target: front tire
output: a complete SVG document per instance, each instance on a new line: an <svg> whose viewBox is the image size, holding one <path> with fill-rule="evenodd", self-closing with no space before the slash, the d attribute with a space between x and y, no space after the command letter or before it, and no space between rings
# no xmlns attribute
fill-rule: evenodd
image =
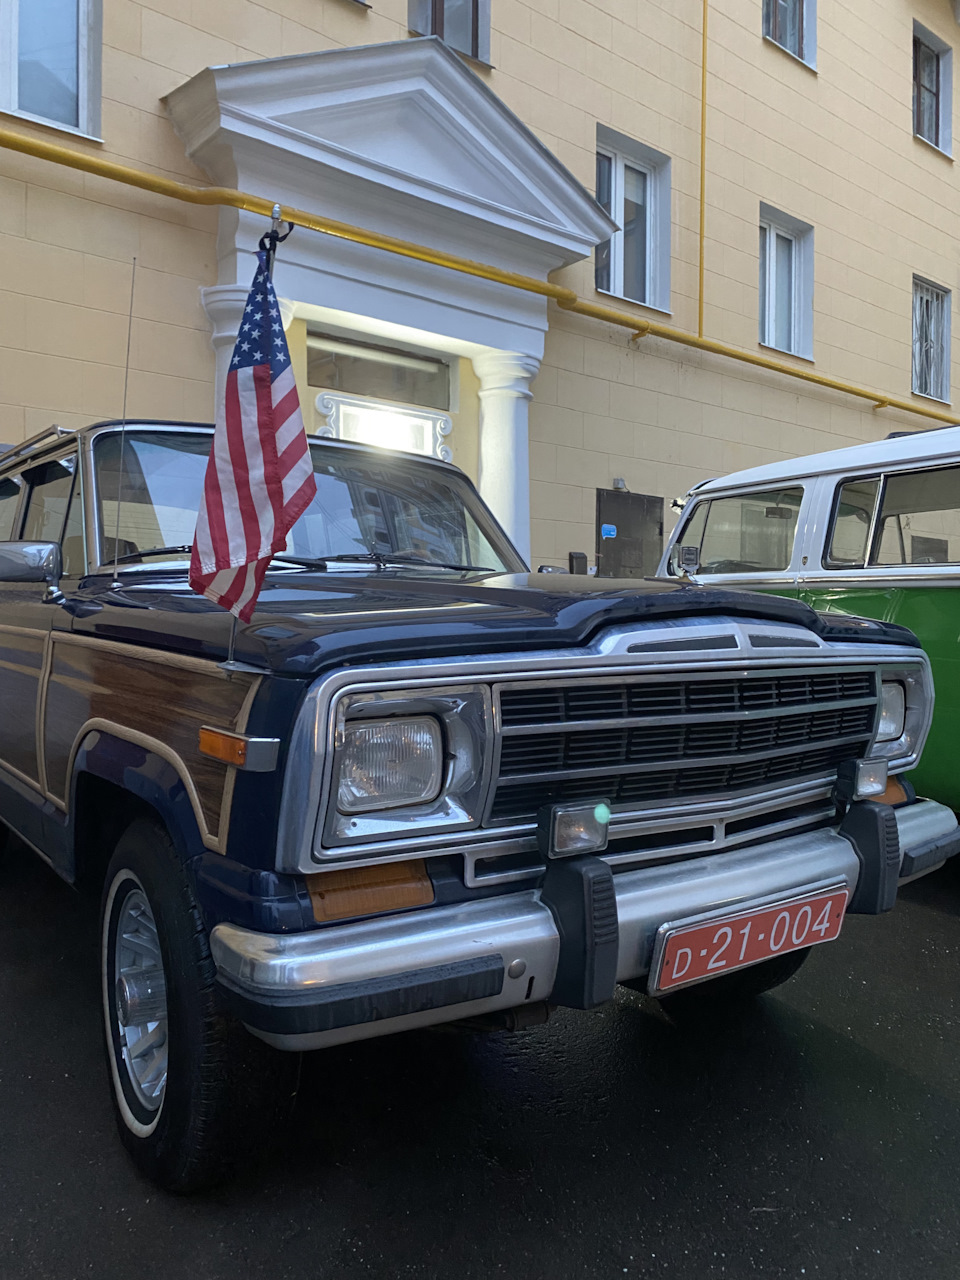
<svg viewBox="0 0 960 1280"><path fill-rule="evenodd" d="M142 1173L165 1190L186 1194L219 1183L240 1160L253 1157L289 1107L296 1090L299 1057L270 1050L225 1013L216 982L216 972L192 883L164 827L149 819L137 819L121 836L106 875L101 912L101 973L106 1046L117 1126L123 1143Z"/></svg>

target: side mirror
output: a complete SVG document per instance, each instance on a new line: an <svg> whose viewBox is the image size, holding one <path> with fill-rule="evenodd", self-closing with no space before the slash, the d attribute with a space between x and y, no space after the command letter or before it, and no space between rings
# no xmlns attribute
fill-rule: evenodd
<svg viewBox="0 0 960 1280"><path fill-rule="evenodd" d="M56 588L62 573L61 550L56 542L0 542L0 582L23 583L47 583L49 587Z"/></svg>

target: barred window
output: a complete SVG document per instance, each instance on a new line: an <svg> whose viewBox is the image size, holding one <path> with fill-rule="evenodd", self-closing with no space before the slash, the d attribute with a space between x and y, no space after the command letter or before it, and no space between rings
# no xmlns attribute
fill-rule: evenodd
<svg viewBox="0 0 960 1280"><path fill-rule="evenodd" d="M945 401L950 398L950 291L915 276L913 286L913 334L912 389L914 393Z"/></svg>

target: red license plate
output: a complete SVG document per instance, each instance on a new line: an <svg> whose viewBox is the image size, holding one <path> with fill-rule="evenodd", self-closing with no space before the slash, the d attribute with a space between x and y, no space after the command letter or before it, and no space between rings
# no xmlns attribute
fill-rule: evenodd
<svg viewBox="0 0 960 1280"><path fill-rule="evenodd" d="M815 944L835 940L841 929L847 902L847 889L839 888L714 918L708 922L677 927L666 926L660 945L660 961L648 990L653 993L687 985Z"/></svg>

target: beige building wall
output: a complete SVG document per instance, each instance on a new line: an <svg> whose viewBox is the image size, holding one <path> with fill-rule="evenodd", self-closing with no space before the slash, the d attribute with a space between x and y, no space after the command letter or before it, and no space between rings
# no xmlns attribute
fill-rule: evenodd
<svg viewBox="0 0 960 1280"><path fill-rule="evenodd" d="M873 0L868 6L820 2L816 73L761 37L761 0L710 0L704 322L707 335L755 352L758 348L758 219L761 200L815 226L814 369L889 394L910 397L912 276L916 273L954 290L960 246L955 164L912 134L912 23L915 18L953 47L960 31L947 0ZM128 411L134 415L209 419L212 413L213 357L197 288L216 282L216 211L196 209L0 150L0 441L13 442L55 420L67 425L120 414L132 258L137 269ZM593 552L595 491L621 476L631 490L664 496L666 503L698 479L756 463L923 426L923 421L715 357L553 310L544 363L534 387L530 436L534 562L562 561L570 548ZM700 4L665 0L492 0L491 68L476 68L480 76L592 191L598 123L667 153L672 159L672 297L669 317L625 301L616 306L697 331L700 120ZM408 0L375 0L371 10L349 0L104 0L102 144L3 116L22 131L195 182L202 181L166 119L160 98L207 65L405 38ZM476 457L476 388L468 375L461 380L462 460L471 471ZM595 301L592 261L561 272L560 281Z"/></svg>

